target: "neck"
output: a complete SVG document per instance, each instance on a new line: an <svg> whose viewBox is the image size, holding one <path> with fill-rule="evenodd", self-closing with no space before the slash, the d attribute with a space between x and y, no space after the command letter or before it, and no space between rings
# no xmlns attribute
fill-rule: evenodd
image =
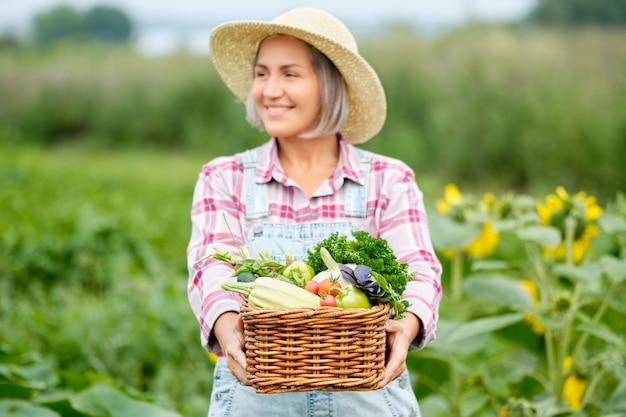
<svg viewBox="0 0 626 417"><path fill-rule="evenodd" d="M309 139L304 139L288 140L278 139L278 157L281 165L286 175L298 184L307 195L311 195L325 181L334 173L338 163L340 149L338 139L334 136Z"/></svg>
<svg viewBox="0 0 626 417"><path fill-rule="evenodd" d="M335 135L327 136L309 139L278 139L278 157L283 167L290 165L301 167L324 166L331 166L334 170L339 159L339 141Z"/></svg>

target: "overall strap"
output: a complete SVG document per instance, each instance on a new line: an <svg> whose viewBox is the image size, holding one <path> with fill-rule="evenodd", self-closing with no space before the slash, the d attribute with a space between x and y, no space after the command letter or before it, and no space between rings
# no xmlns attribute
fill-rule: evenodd
<svg viewBox="0 0 626 417"><path fill-rule="evenodd" d="M263 183L255 183L255 173L258 162L260 152L260 148L256 148L245 151L242 155L244 170L244 184L246 211L246 219L257 219L269 216L269 208L267 190L267 185Z"/></svg>
<svg viewBox="0 0 626 417"><path fill-rule="evenodd" d="M363 218L367 217L367 189L369 178L369 172L371 167L372 153L363 149L357 148L357 151L360 159L361 167L365 181L364 186L351 181L344 182L345 196L344 210L346 216Z"/></svg>
<svg viewBox="0 0 626 417"><path fill-rule="evenodd" d="M261 148L258 148L245 151L242 155L244 166L244 184L246 208L246 219L257 219L269 216L269 208L267 188L267 183L255 183L255 173ZM363 218L367 217L367 189L372 157L372 153L361 149L357 149L360 159L361 167L365 181L365 185L361 185L349 180L344 183L345 197L344 210L346 217L352 217Z"/></svg>

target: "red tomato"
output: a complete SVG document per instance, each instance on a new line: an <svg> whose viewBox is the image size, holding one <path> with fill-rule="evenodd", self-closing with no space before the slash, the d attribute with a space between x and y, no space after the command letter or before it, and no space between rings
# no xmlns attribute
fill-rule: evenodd
<svg viewBox="0 0 626 417"><path fill-rule="evenodd" d="M337 281L339 279L327 278L320 282L318 290L318 295L321 295L328 294L329 289L334 287L339 288L341 288L341 284Z"/></svg>
<svg viewBox="0 0 626 417"><path fill-rule="evenodd" d="M317 281L313 280L310 280L305 283L304 289L314 294L318 295L319 284Z"/></svg>
<svg viewBox="0 0 626 417"><path fill-rule="evenodd" d="M321 297L320 304L322 306L336 307L336 302L335 297L329 294L326 294Z"/></svg>

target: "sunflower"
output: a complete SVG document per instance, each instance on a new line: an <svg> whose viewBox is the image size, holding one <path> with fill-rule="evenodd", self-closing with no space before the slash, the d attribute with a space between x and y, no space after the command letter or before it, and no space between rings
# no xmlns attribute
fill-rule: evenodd
<svg viewBox="0 0 626 417"><path fill-rule="evenodd" d="M585 379L581 378L576 372L572 372L567 378L564 383L562 395L568 405L574 410L580 410L582 399L585 392L587 383L586 383ZM572 357L566 356L563 366L565 371L569 371L572 363Z"/></svg>
<svg viewBox="0 0 626 417"><path fill-rule="evenodd" d="M526 399L516 398L510 398L508 402L505 407L500 410L498 417L534 417L536 414L530 403Z"/></svg>
<svg viewBox="0 0 626 417"><path fill-rule="evenodd" d="M544 256L548 257L552 256L554 260L561 261L566 259L567 255L566 239L567 235L568 222L573 223L573 238L571 250L574 263L579 263L591 247L592 239L599 235L599 231L595 221L603 214L602 208L598 206L595 197L589 196L583 191L570 196L563 186L556 187L556 193L546 196L545 201L537 203L537 210L540 224L553 226L559 230L563 241L553 248L544 248Z"/></svg>
<svg viewBox="0 0 626 417"><path fill-rule="evenodd" d="M447 184L444 188L444 194L443 199L436 200L436 207L439 212L443 214L450 215L456 220L460 221L465 220L461 208L465 200L458 187L454 184Z"/></svg>
<svg viewBox="0 0 626 417"><path fill-rule="evenodd" d="M463 248L463 251L472 255L477 258L482 258L487 256L494 252L500 240L500 236L498 232L494 231L491 221L482 224L481 234L473 241L468 245Z"/></svg>
<svg viewBox="0 0 626 417"><path fill-rule="evenodd" d="M444 194L443 199L436 200L436 207L439 212L448 216L457 223L477 223L481 225L481 233L471 242L462 249L463 252L470 254L477 258L486 257L495 251L500 239L499 233L494 230L493 223L489 219L489 211L493 206L495 201L495 197L492 193L487 193L480 202L477 203L463 196L458 187L454 184L447 184L444 189ZM443 250L444 256L451 259L456 255L456 250L449 248Z"/></svg>
<svg viewBox="0 0 626 417"><path fill-rule="evenodd" d="M532 280L520 279L520 284L523 288L527 290L532 301L533 305L533 311L528 311L524 312L524 320L529 324L531 328L534 333L540 335L545 334L545 328L540 317L536 313L539 303L539 299L537 286Z"/></svg>

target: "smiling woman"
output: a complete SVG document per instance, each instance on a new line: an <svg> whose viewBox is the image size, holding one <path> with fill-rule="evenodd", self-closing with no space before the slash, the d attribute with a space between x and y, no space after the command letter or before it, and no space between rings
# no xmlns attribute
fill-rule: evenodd
<svg viewBox="0 0 626 417"><path fill-rule="evenodd" d="M275 35L266 39L261 43L254 68L254 79L250 95L254 103L256 112L261 120L262 126L270 135L287 139L308 136L310 131L314 129L320 113L320 98L318 93L320 86L316 70L311 61L309 54L310 47L305 43L295 38L287 36Z"/></svg>
<svg viewBox="0 0 626 417"><path fill-rule="evenodd" d="M330 14L315 8L292 9L269 22L243 21L221 24L210 36L210 52L217 71L229 89L246 105L248 120L268 134L267 143L231 156L215 158L203 167L196 186L191 210L192 230L188 248L189 281L188 292L190 304L200 324L203 346L209 351L222 353L216 367L209 416L273 415L288 416L308 414L342 416L353 415L357 406L359 416L418 416L419 408L411 387L405 361L409 350L421 348L434 339L441 290L440 283L441 267L431 245L422 194L409 167L401 161L355 148L378 134L386 119L386 97L377 74L359 53L354 37L343 23ZM265 251L277 260L284 260L287 253L297 262L308 258L309 250L334 233L349 237L361 231L385 241L416 278L403 287L406 301L394 300L398 315L389 317L383 309L380 340L387 341L385 369L368 382L366 394L347 383L342 390L326 389L320 383L294 393L290 383L276 384L277 391L263 391L267 387L255 385L257 365L252 352L245 352L250 326L244 331L244 318L250 318L240 296L227 291L234 270L206 255L217 251L236 253L240 247L247 247L252 258ZM358 304L360 290L337 294L339 302L351 306Z"/></svg>

